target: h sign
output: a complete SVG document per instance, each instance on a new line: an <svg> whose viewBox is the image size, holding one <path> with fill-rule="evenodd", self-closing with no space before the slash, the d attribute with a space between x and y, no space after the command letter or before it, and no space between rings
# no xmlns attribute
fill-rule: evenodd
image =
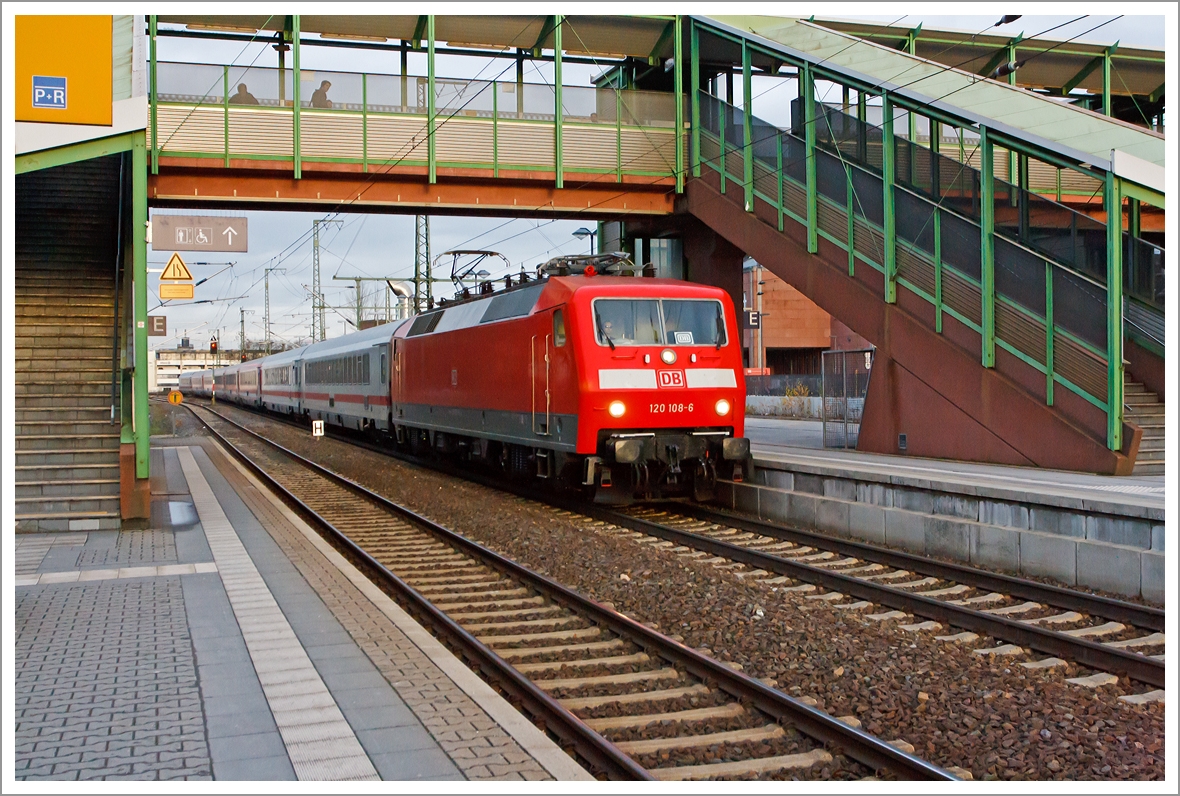
<svg viewBox="0 0 1180 796"><path fill-rule="evenodd" d="M66 77L33 76L33 90L32 103L34 108L48 108L65 110L67 106Z"/></svg>

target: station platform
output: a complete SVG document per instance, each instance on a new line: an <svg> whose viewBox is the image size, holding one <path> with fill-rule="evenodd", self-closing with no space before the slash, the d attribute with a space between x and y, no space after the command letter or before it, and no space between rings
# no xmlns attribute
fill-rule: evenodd
<svg viewBox="0 0 1180 796"><path fill-rule="evenodd" d="M777 419L746 417L746 432L756 459L771 467L779 464L815 468L817 472L826 468L866 478L887 477L894 483L929 489L934 488L1006 499L1036 499L1064 507L1101 506L1104 511L1120 506L1163 510L1165 495L1164 476L1106 476L1075 472L919 458L900 455L886 455L839 449L824 449L822 421Z"/></svg>
<svg viewBox="0 0 1180 796"><path fill-rule="evenodd" d="M755 464L754 473L742 483L722 483L717 494L721 504L774 521L994 570L1084 587L1161 604L1165 601L1165 485L1163 476L1118 477L1031 468L970 463L822 448L822 422L747 417L746 428Z"/></svg>
<svg viewBox="0 0 1180 796"><path fill-rule="evenodd" d="M590 775L411 618L208 437L152 438L152 518L148 529L17 535L16 544L15 778L19 780L172 779L221 780L589 780Z"/></svg>

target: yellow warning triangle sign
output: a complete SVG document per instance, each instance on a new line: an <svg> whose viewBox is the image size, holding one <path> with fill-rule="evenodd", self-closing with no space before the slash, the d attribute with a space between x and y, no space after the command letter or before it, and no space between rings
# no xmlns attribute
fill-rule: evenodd
<svg viewBox="0 0 1180 796"><path fill-rule="evenodd" d="M193 276L178 253L174 253L168 262L160 278L164 280L192 280Z"/></svg>

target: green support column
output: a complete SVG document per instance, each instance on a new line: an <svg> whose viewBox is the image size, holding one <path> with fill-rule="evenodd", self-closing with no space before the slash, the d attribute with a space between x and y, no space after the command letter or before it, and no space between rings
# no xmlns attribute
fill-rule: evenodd
<svg viewBox="0 0 1180 796"><path fill-rule="evenodd" d="M295 14L292 18L293 89L293 151L294 173L295 179L301 179L301 71L300 48L300 16Z"/></svg>
<svg viewBox="0 0 1180 796"><path fill-rule="evenodd" d="M754 212L754 201L752 135L752 75L751 52L743 38L742 51L743 122L743 166L744 207L747 212Z"/></svg>
<svg viewBox="0 0 1180 796"><path fill-rule="evenodd" d="M623 179L623 166L621 146L622 139L621 134L622 103L621 94L621 89L615 89L616 119L616 179L619 184Z"/></svg>
<svg viewBox="0 0 1180 796"><path fill-rule="evenodd" d="M858 89L857 96L857 118L859 123L858 127L857 144L857 159L862 165L867 163L867 136L865 127L867 120L867 98L865 92Z"/></svg>
<svg viewBox="0 0 1180 796"><path fill-rule="evenodd" d="M814 84L814 77L809 64L804 64L800 82L804 128L806 187L806 196L808 239L808 253L818 252L818 230L817 183L815 149L816 135L815 131Z"/></svg>
<svg viewBox="0 0 1180 796"><path fill-rule="evenodd" d="M726 157L726 132L731 116L730 104L718 101L717 104L720 110L719 125L719 148L718 165L720 176L720 189L722 194L726 194L727 184Z"/></svg>
<svg viewBox="0 0 1180 796"><path fill-rule="evenodd" d="M554 140L555 156L556 188L563 188L563 174L564 170L563 157L563 115L562 92L562 28L564 17L560 15L554 15L554 51L555 55L554 66L555 118Z"/></svg>
<svg viewBox="0 0 1180 796"><path fill-rule="evenodd" d="M151 173L154 175L159 173L159 152L157 108L158 100L157 40L157 15L150 15L149 51L150 65L150 118L152 147L151 152Z"/></svg>
<svg viewBox="0 0 1180 796"><path fill-rule="evenodd" d="M224 167L229 169L230 163L229 121L229 95L228 72L228 66L223 66L223 127L224 149Z"/></svg>
<svg viewBox="0 0 1180 796"><path fill-rule="evenodd" d="M1102 60L1103 76L1102 105L1104 115L1111 116L1111 77L1112 55L1114 48L1108 47L1103 52Z"/></svg>
<svg viewBox="0 0 1180 796"><path fill-rule="evenodd" d="M499 177L498 158L498 104L499 82L492 82L492 92L493 114L492 120L493 140L493 177Z"/></svg>
<svg viewBox="0 0 1180 796"><path fill-rule="evenodd" d="M1017 168L1017 154L1009 147L1008 163L1009 171L1009 182L1015 184L1016 182L1015 175ZM1023 40L1023 33L1008 44L1008 63L1016 63L1017 57L1017 51L1016 42ZM1007 81L1010 86L1017 86L1016 73L1012 72L1007 75Z"/></svg>
<svg viewBox="0 0 1180 796"><path fill-rule="evenodd" d="M995 367L995 294L994 271L994 213L995 209L993 145L988 128L980 127L981 175L981 276L982 364L986 367Z"/></svg>
<svg viewBox="0 0 1180 796"><path fill-rule="evenodd" d="M408 47L407 42L403 41L401 43L400 61L401 93L401 106L404 111L408 111L409 107L408 96Z"/></svg>
<svg viewBox="0 0 1180 796"><path fill-rule="evenodd" d="M694 20L690 18L689 22L690 30L691 92L691 149L692 174L695 178L700 176L700 68L699 32Z"/></svg>
<svg viewBox="0 0 1180 796"><path fill-rule="evenodd" d="M675 113L676 134L675 139L676 150L675 154L676 188L677 193L683 193L685 179L684 146L683 53L682 16L677 14L675 19L674 66L674 88L676 104Z"/></svg>
<svg viewBox="0 0 1180 796"><path fill-rule="evenodd" d="M515 78L516 82L517 114L517 119L522 119L524 114L524 61L523 51L518 48L517 53Z"/></svg>
<svg viewBox="0 0 1180 796"><path fill-rule="evenodd" d="M845 164L844 168L846 173L846 211L848 258L848 270L850 278L855 276L855 251L854 242L855 238L854 213L854 192L851 167Z"/></svg>
<svg viewBox="0 0 1180 796"><path fill-rule="evenodd" d="M436 148L435 68L435 15L428 15L427 20L428 62L428 93L427 104L428 150L427 154L428 164L428 183L433 184L437 182Z"/></svg>
<svg viewBox="0 0 1180 796"><path fill-rule="evenodd" d="M362 172L368 172L367 148L367 74L362 74Z"/></svg>
<svg viewBox="0 0 1180 796"><path fill-rule="evenodd" d="M149 447L150 435L148 397L147 261L146 224L148 220L148 161L145 134L135 132L132 156L132 180L133 202L131 225L131 236L133 243L133 317L134 355L132 383L133 399L133 424L136 455L136 479L149 478Z"/></svg>
<svg viewBox="0 0 1180 796"><path fill-rule="evenodd" d="M784 210L785 206L784 185L784 173L782 157L782 132L776 132L776 153L777 213L778 229L781 233L784 229Z"/></svg>
<svg viewBox="0 0 1180 796"><path fill-rule="evenodd" d="M1052 264L1046 261L1045 266L1046 308L1045 312L1046 320L1046 342L1045 355L1046 377L1046 404L1050 406L1054 404L1054 323L1053 294L1053 282L1054 268Z"/></svg>
<svg viewBox="0 0 1180 796"><path fill-rule="evenodd" d="M943 275L941 233L941 217L940 210L936 207L933 217L935 285L936 332L941 334L943 330Z"/></svg>
<svg viewBox="0 0 1180 796"><path fill-rule="evenodd" d="M889 303L896 303L896 241L894 184L895 180L896 154L894 132L893 104L889 95L883 94L882 154L884 251L885 301Z"/></svg>
<svg viewBox="0 0 1180 796"><path fill-rule="evenodd" d="M1122 342L1123 331L1122 204L1123 197L1120 180L1113 174L1107 171L1104 201L1107 217L1107 343L1108 373L1108 447L1116 452L1122 449L1122 441L1124 377Z"/></svg>

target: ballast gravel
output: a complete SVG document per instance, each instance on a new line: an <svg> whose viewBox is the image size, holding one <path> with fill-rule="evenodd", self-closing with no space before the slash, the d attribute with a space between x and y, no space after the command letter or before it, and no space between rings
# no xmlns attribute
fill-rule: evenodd
<svg viewBox="0 0 1180 796"><path fill-rule="evenodd" d="M922 619L868 620L863 612L838 610L823 601L739 578L734 572L673 551L594 530L547 507L411 465L329 438L316 439L299 429L235 410L233 417L286 446L538 572L657 629L760 678L772 678L787 695L815 698L817 706L835 716L855 716L866 730L886 740L907 740L919 755L940 766L966 768L976 780L1013 779L1155 780L1164 778L1164 703L1129 704L1117 698L1151 689L1125 679L1093 689L1066 682L1095 672L1073 664L1032 670L1019 664L1049 657L1030 652L1015 656L974 654L977 649L998 647L1006 642L986 637L965 643L936 641L935 636L958 632L947 628L908 632L899 627Z"/></svg>

